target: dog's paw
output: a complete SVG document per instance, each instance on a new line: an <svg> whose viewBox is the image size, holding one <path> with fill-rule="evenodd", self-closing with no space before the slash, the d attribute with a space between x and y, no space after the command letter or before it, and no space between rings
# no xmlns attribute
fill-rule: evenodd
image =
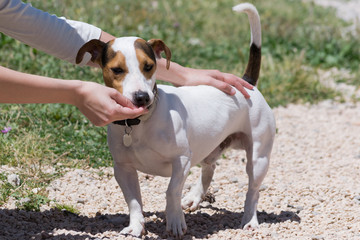
<svg viewBox="0 0 360 240"><path fill-rule="evenodd" d="M241 225L244 230L248 230L257 229L259 228L259 224L257 218L258 217L252 217L250 221L248 221L242 220L242 221Z"/></svg>
<svg viewBox="0 0 360 240"><path fill-rule="evenodd" d="M186 210L194 211L199 208L199 206L202 200L202 194L198 192L192 191L190 191L190 192L186 194L186 196L182 199L181 204L183 209L188 209Z"/></svg>
<svg viewBox="0 0 360 240"><path fill-rule="evenodd" d="M167 214L166 220L167 219L166 227L166 231L173 235L176 238L182 238L186 232L187 228L185 221L185 218L183 213L182 212L179 214Z"/></svg>
<svg viewBox="0 0 360 240"><path fill-rule="evenodd" d="M145 234L145 229L143 225L139 223L140 224L135 224L129 225L129 226L124 228L120 233L120 234L125 235L129 235L137 237L139 237L144 234Z"/></svg>

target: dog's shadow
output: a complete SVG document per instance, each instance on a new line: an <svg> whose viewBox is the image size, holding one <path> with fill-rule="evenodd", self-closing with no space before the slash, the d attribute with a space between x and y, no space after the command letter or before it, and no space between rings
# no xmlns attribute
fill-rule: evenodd
<svg viewBox="0 0 360 240"><path fill-rule="evenodd" d="M97 234L101 234L107 232L120 232L129 222L129 218L128 214L98 214L94 217L82 216L65 211L54 209L42 212L38 212L18 210L0 209L0 239L57 239L74 239L78 240L89 239L98 239ZM215 214L210 215L202 211L202 208L194 213L185 213L185 217L188 228L185 239L194 237L199 238L205 238L210 235L226 229L240 229L243 212L234 212L223 209L216 208L211 206L205 207L215 211ZM164 212L143 212L147 220L145 226L148 233L152 233L160 238L168 238L166 231L166 224ZM273 224L288 221L293 221L300 222L301 220L296 212L288 211L283 211L279 214L262 212L258 212L259 224L268 223ZM55 229L59 229L55 237L53 233Z"/></svg>
<svg viewBox="0 0 360 240"><path fill-rule="evenodd" d="M218 208L211 206L205 207L201 207L200 210L193 213L185 213L185 220L188 228L185 237L186 238L192 239L192 237L199 238L205 238L220 231L228 229L241 229L241 220L245 212L233 212L222 208ZM296 212L290 211L283 211L279 214L263 212L257 212L258 220L261 228L262 223L274 224L288 221L301 223L301 219ZM158 212L154 213L150 212L144 212L145 216L149 217L155 214L158 220L150 221L145 224L147 231L155 234L162 238L167 238L165 216L165 212ZM201 211L201 209L205 209L208 208L215 211L216 213L210 215L207 213Z"/></svg>

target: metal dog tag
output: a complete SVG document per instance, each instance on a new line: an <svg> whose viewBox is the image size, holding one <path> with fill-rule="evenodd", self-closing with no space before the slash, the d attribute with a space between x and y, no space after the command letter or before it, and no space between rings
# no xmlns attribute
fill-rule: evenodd
<svg viewBox="0 0 360 240"><path fill-rule="evenodd" d="M129 147L132 143L132 138L130 134L124 134L123 138L123 142L124 146Z"/></svg>

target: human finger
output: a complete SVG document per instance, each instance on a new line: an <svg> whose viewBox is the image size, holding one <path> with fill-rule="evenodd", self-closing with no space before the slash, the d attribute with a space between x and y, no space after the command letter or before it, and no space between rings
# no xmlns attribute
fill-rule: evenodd
<svg viewBox="0 0 360 240"><path fill-rule="evenodd" d="M234 87L243 94L245 98L250 98L250 96L248 93L245 88L252 90L253 88L253 86L249 83L241 78L235 75L231 74L224 74L223 81L229 84Z"/></svg>
<svg viewBox="0 0 360 240"><path fill-rule="evenodd" d="M136 107L131 101L131 100L127 98L119 92L116 90L114 88L111 96L114 101L124 107L129 107L127 108L135 109Z"/></svg>
<svg viewBox="0 0 360 240"><path fill-rule="evenodd" d="M233 76L231 79L225 81L233 86L239 91L243 94L246 99L250 98L250 95L248 93L245 88L247 88L251 90L253 89L253 86L244 80L234 75Z"/></svg>
<svg viewBox="0 0 360 240"><path fill-rule="evenodd" d="M133 109L125 107L119 109L118 114L119 117L123 119L115 119L117 120L130 119L135 118L147 113L148 111L147 109L142 107Z"/></svg>
<svg viewBox="0 0 360 240"><path fill-rule="evenodd" d="M214 87L220 90L229 95L234 95L236 92L234 88L232 86L225 82L221 80L215 79L209 79L206 84Z"/></svg>

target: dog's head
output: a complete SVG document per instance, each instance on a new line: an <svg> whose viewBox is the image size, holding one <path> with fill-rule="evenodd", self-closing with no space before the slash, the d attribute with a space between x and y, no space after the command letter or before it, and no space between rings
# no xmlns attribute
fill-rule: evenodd
<svg viewBox="0 0 360 240"><path fill-rule="evenodd" d="M156 39L146 41L140 38L134 37L124 37L112 40L107 43L97 40L92 40L83 45L79 50L76 59L76 63L80 63L86 52L91 53L91 61L98 64L102 68L103 76L106 86L114 88L133 102L133 104L139 107L147 107L151 105L154 100L154 90L156 81L155 77L156 67L156 59L161 58L161 52L165 52L167 63L167 70L170 64L171 53L169 49L162 40Z"/></svg>

